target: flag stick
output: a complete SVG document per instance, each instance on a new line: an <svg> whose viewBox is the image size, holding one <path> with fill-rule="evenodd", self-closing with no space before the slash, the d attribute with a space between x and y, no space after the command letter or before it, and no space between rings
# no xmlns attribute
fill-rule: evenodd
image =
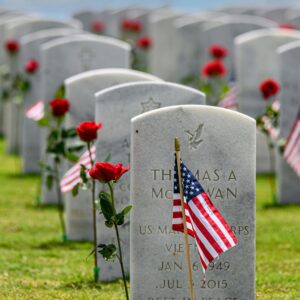
<svg viewBox="0 0 300 300"><path fill-rule="evenodd" d="M175 149L177 165L177 169L179 182L179 186L181 202L182 214L183 218L184 232L185 245L186 251L186 255L188 271L189 288L191 300L195 300L194 295L193 285L193 281L191 265L190 252L188 238L187 228L185 211L184 202L184 197L182 183L180 156L180 142L178 138L175 138Z"/></svg>

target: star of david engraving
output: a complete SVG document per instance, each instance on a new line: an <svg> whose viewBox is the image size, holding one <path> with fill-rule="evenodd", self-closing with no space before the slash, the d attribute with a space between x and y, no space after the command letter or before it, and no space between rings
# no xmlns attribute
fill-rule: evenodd
<svg viewBox="0 0 300 300"><path fill-rule="evenodd" d="M82 70L85 71L90 70L91 68L91 64L95 56L94 52L90 49L87 48L83 48L80 52L79 57L81 64Z"/></svg>
<svg viewBox="0 0 300 300"><path fill-rule="evenodd" d="M156 109L160 108L163 105L159 102L155 102L152 97L148 100L149 101L143 102L141 103L142 109L142 113L150 111Z"/></svg>
<svg viewBox="0 0 300 300"><path fill-rule="evenodd" d="M189 147L192 149L198 149L198 148L202 141L203 143L203 139L201 139L201 136L204 124L199 124L199 125L195 130L191 132L190 130L185 130L186 133L188 137Z"/></svg>

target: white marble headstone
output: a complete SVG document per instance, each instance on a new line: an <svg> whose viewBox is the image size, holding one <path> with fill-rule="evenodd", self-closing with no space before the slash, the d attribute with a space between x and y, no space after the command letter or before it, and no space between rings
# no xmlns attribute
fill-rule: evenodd
<svg viewBox="0 0 300 300"><path fill-rule="evenodd" d="M286 23L288 20L287 16L289 11L292 11L292 9L287 7L280 7L278 8L273 8L267 9L267 10L262 12L261 15L264 17L279 23Z"/></svg>
<svg viewBox="0 0 300 300"><path fill-rule="evenodd" d="M262 81L268 78L279 79L278 74L278 59L276 49L280 46L290 42L300 40L300 32L281 29L264 29L246 33L237 37L235 41L237 86L238 90L238 96L239 110L243 113L255 118L264 113L267 103L263 100L259 90L259 86ZM267 141L264 135L258 132L257 139L257 173L265 173L274 172L271 167L270 160L271 159L268 147Z"/></svg>
<svg viewBox="0 0 300 300"><path fill-rule="evenodd" d="M181 15L176 12L170 11L166 11L163 13L155 14L151 15L149 22L149 35L153 41L153 45L149 51L149 72L165 80L174 81L177 79L176 72L175 73L177 63L176 56L176 46L174 28L174 21Z"/></svg>
<svg viewBox="0 0 300 300"><path fill-rule="evenodd" d="M130 19L130 16L134 15L136 16L140 14L144 13L149 10L145 7L141 7L137 5L132 5L130 6L116 9L111 12L110 17L108 21L108 33L109 35L117 38L121 38L122 36L122 21L125 19Z"/></svg>
<svg viewBox="0 0 300 300"><path fill-rule="evenodd" d="M135 117L131 122L131 142L130 199L133 206L130 222L130 288L132 300L176 299L189 299L185 250L183 234L172 230L173 182L174 156L174 138L178 137L181 142L181 158L188 168L192 171L234 232L239 244L223 254L209 265L204 283L203 273L194 239L189 238L194 287L195 299L241 299L245 300L255 299L255 133L255 120L239 113L216 107L187 105L164 108ZM201 124L201 143L191 140L187 132L196 132Z"/></svg>
<svg viewBox="0 0 300 300"><path fill-rule="evenodd" d="M208 52L209 47L214 44L218 44L224 47L228 50L228 55L224 61L227 67L229 81L234 81L235 76L234 73L234 63L235 59L234 46L234 38L244 33L260 29L276 27L276 23L266 19L259 17L254 16L236 15L238 16L232 15L215 19L215 20L223 23L219 24L209 24L203 28L203 32L204 48L205 58L206 62L211 59Z"/></svg>
<svg viewBox="0 0 300 300"><path fill-rule="evenodd" d="M151 75L131 70L121 69L99 69L78 74L65 80L66 96L69 100L71 104L71 109L66 121L67 127L76 127L80 123L86 121L95 121L95 93L107 88L124 83L142 81L160 81L160 79ZM92 207L90 191L79 191L79 194L74 198L70 192L65 195L66 229L68 240L93 240L93 226ZM101 139L101 130L99 133ZM104 128L107 125L103 124Z"/></svg>
<svg viewBox="0 0 300 300"><path fill-rule="evenodd" d="M299 64L295 64L295 62L300 61L300 41L296 41L282 46L278 49L279 69L279 79L282 88L279 99L280 99L280 138L287 139L292 128L298 112L300 108L300 68ZM278 199L280 204L285 204L289 203L300 204L300 179L295 172L283 158L282 154L278 153Z"/></svg>
<svg viewBox="0 0 300 300"><path fill-rule="evenodd" d="M179 18L174 22L175 46L173 51L176 51L176 55L177 57L175 66L177 71L173 72L177 82L182 82L182 80L188 76L194 75L195 76L199 76L200 72L200 69L204 62L205 52L205 47L202 33L204 27L207 22L207 19L203 17L197 17L187 16L185 17Z"/></svg>
<svg viewBox="0 0 300 300"><path fill-rule="evenodd" d="M70 77L88 70L113 67L120 68L129 68L130 52L130 45L112 38L100 37L88 34L83 34L60 38L43 44L41 48L41 91L41 95L46 105L53 99L58 88L64 84L64 80ZM43 183L43 188L42 203L56 203L57 201L54 191L55 187L49 192ZM45 146L46 136L42 134L42 139L41 143L43 152L43 147Z"/></svg>
<svg viewBox="0 0 300 300"><path fill-rule="evenodd" d="M194 89L172 83L146 82L124 84L110 88L96 94L96 122L103 122L103 127L101 130L101 134L97 141L96 161L103 161L109 153L111 156L110 163L123 163L126 167L130 162L130 119L145 112L163 107L181 104L205 104L205 98L204 94ZM129 174L125 174L117 184L115 192L117 211L129 204ZM101 258L99 258L100 276L100 280L107 281L113 280L121 277L120 265L116 262L106 262ZM115 242L115 236L113 231L105 227L103 216L99 214L98 219L98 244ZM120 232L122 243L126 273L129 274L129 225L127 221L124 226L120 228ZM155 132L153 131L147 138L151 140ZM161 132L166 129L160 128ZM174 126L171 122L169 126Z"/></svg>
<svg viewBox="0 0 300 300"><path fill-rule="evenodd" d="M91 32L93 32L93 27L92 29L93 22L98 21L102 22L104 26L104 29L102 33L101 31L101 34L106 35L108 35L109 29L109 24L112 12L112 10L104 10L102 11L84 11L74 14L73 17L78 20L82 23L83 30Z"/></svg>
<svg viewBox="0 0 300 300"><path fill-rule="evenodd" d="M35 121L28 119L25 117L23 121L21 136L22 169L24 173L35 173L40 171L40 168L38 164L41 158L40 139L40 128ZM39 31L23 36L20 40L21 48L20 55L19 74L24 72L23 68L27 61L31 59L34 59L41 63L40 46L44 43L57 38L74 34L80 32L76 29L50 29ZM29 76L31 85L30 89L24 98L24 112L27 109L41 98L41 80L40 69L34 74Z"/></svg>

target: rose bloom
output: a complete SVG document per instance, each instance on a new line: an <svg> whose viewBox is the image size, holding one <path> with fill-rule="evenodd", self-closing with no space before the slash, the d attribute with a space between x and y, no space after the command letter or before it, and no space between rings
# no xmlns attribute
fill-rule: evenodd
<svg viewBox="0 0 300 300"><path fill-rule="evenodd" d="M259 86L259 88L264 99L266 100L273 96L275 96L280 90L280 86L277 81L276 81L272 79L265 79Z"/></svg>
<svg viewBox="0 0 300 300"><path fill-rule="evenodd" d="M212 57L216 59L221 59L225 58L228 54L228 50L224 47L220 45L216 45L218 44L214 45L211 45L209 48L209 52Z"/></svg>
<svg viewBox="0 0 300 300"><path fill-rule="evenodd" d="M83 122L78 125L80 126L77 126L76 130L81 140L86 142L90 142L96 139L97 139L97 131L102 128L102 124L100 123L92 122L86 121L88 122Z"/></svg>
<svg viewBox="0 0 300 300"><path fill-rule="evenodd" d="M129 166L125 168L124 168L122 164L113 164L106 162L99 162L95 164L95 165L89 172L90 176L94 179L96 179L102 182L116 181L120 179L121 176L129 170Z"/></svg>
<svg viewBox="0 0 300 300"><path fill-rule="evenodd" d="M141 31L143 27L142 23L138 21L132 21L131 26L131 31L136 32L137 32L137 33Z"/></svg>
<svg viewBox="0 0 300 300"><path fill-rule="evenodd" d="M145 49L149 49L152 45L152 40L151 38L147 36L142 36L144 37L140 37L136 42L136 45L140 48Z"/></svg>
<svg viewBox="0 0 300 300"><path fill-rule="evenodd" d="M289 23L282 23L284 24L280 24L279 27L279 28L283 29L287 29L294 30L296 29L294 25Z"/></svg>
<svg viewBox="0 0 300 300"><path fill-rule="evenodd" d="M17 40L7 40L5 44L5 48L10 54L14 54L18 52L20 48L20 46Z"/></svg>
<svg viewBox="0 0 300 300"><path fill-rule="evenodd" d="M225 66L222 61L216 60L212 61L210 61L204 65L203 69L202 70L202 74L207 77L216 77L220 76L221 77L225 75L227 71Z"/></svg>
<svg viewBox="0 0 300 300"><path fill-rule="evenodd" d="M97 33L102 33L104 30L105 26L103 22L99 20L95 20L91 22L91 24L90 28L92 32Z"/></svg>
<svg viewBox="0 0 300 300"><path fill-rule="evenodd" d="M56 117L61 117L63 116L69 111L70 107L69 101L67 99L57 98L55 99L54 99L50 102L50 106L52 111L52 114Z"/></svg>
<svg viewBox="0 0 300 300"><path fill-rule="evenodd" d="M122 23L122 29L126 31L140 32L142 29L142 23L138 21L128 19L124 19Z"/></svg>
<svg viewBox="0 0 300 300"><path fill-rule="evenodd" d="M31 74L35 73L38 69L39 68L39 64L37 60L32 59L28 61L27 61L24 67L24 68L27 73L31 73Z"/></svg>

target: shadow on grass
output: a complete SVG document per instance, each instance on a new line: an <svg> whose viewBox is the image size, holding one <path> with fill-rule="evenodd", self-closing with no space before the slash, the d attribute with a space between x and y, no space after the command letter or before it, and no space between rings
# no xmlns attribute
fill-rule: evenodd
<svg viewBox="0 0 300 300"><path fill-rule="evenodd" d="M117 283L120 281L116 280L111 282L96 282L92 280L79 280L81 281L76 281L68 283L62 286L61 287L61 288L65 289L74 289L79 290L88 288L93 289L101 290L103 287L104 286L109 285L113 283Z"/></svg>
<svg viewBox="0 0 300 300"><path fill-rule="evenodd" d="M33 246L32 248L34 249L51 250L59 248L62 249L74 250L78 249L82 249L82 246L85 245L92 245L92 243L87 241L79 241L81 242L75 241L69 241L55 240L51 240L53 241L45 242L44 242L38 245Z"/></svg>
<svg viewBox="0 0 300 300"><path fill-rule="evenodd" d="M270 209L274 209L278 210L277 209L281 210L286 209L298 208L299 210L299 205L293 204L285 204L271 203L267 203L262 206L262 208L266 210Z"/></svg>
<svg viewBox="0 0 300 300"><path fill-rule="evenodd" d="M40 174L26 174L19 172L13 172L11 173L7 173L7 177L11 179L38 179L40 178Z"/></svg>
<svg viewBox="0 0 300 300"><path fill-rule="evenodd" d="M68 283L59 287L59 289L84 289L89 288L101 290L104 287L113 284L118 284L122 285L122 283L121 278L120 280L116 280L109 282L95 282L92 280L82 280Z"/></svg>
<svg viewBox="0 0 300 300"><path fill-rule="evenodd" d="M36 200L38 199L33 199L33 203L31 204L26 204L25 207L29 209L38 210L56 210L58 209L58 205L53 203L54 204L41 204L41 203ZM35 204L34 202L35 200Z"/></svg>

